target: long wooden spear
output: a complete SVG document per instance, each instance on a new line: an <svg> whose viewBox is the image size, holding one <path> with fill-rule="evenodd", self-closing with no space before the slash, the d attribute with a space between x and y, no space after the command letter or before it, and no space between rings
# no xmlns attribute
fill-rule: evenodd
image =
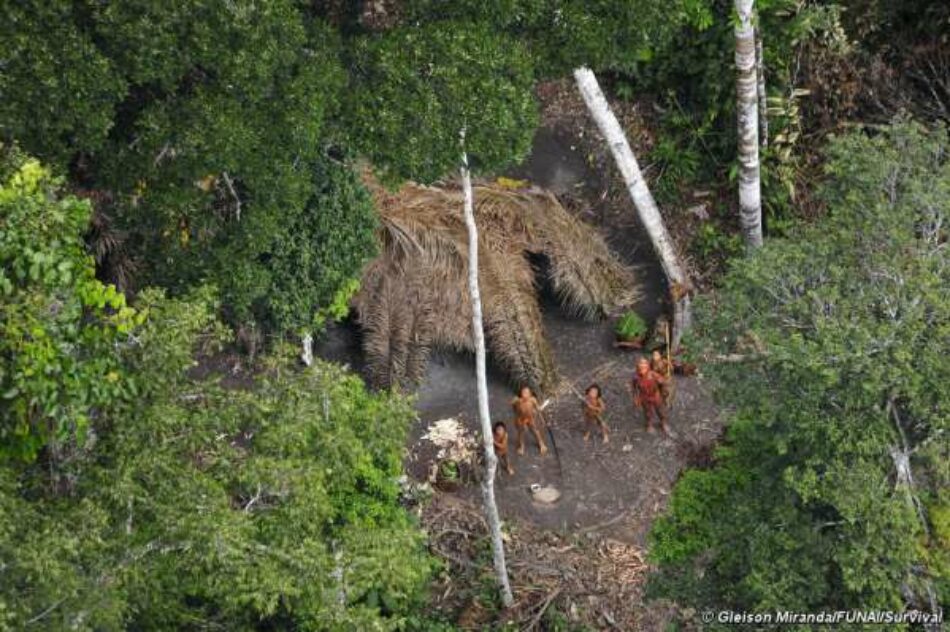
<svg viewBox="0 0 950 632"><path fill-rule="evenodd" d="M550 439L558 467L559 473L559 478L563 479L563 471L558 448L551 427L543 413L543 409L552 401L550 399L546 399L544 403L538 408L538 412L542 419Z"/></svg>

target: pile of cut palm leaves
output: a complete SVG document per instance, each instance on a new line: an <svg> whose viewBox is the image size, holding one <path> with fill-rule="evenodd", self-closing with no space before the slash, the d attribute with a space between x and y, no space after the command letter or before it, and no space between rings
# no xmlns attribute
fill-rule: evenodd
<svg viewBox="0 0 950 632"><path fill-rule="evenodd" d="M537 188L512 189L494 183L474 186L475 211L479 232L479 277L488 350L515 383L528 384L542 393L556 383L557 370L544 332L538 298L539 283L547 283L566 309L580 318L598 319L631 304L636 294L633 273L616 259L595 229L570 215L551 193ZM472 350L471 311L467 275L467 234L462 212L461 189L407 184L391 192L367 176L366 183L373 192L380 217L380 255L363 270L361 288L354 301L363 334L363 346L371 379L376 386L410 389L423 377L431 349Z"/></svg>

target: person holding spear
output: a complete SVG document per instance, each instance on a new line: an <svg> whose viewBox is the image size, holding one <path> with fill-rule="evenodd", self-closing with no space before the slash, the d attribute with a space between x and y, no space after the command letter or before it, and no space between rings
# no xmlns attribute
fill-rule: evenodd
<svg viewBox="0 0 950 632"><path fill-rule="evenodd" d="M660 388L664 404L668 410L671 408L674 394L674 384L673 380L674 366L671 358L670 337L670 331L669 322L665 320L662 323L664 326L666 357L664 357L659 347L652 352L650 367L652 371L665 378L660 384Z"/></svg>
<svg viewBox="0 0 950 632"><path fill-rule="evenodd" d="M654 433L653 419L655 416L659 420L663 433L669 435L666 409L661 388L664 383L668 382L667 378L651 369L649 360L645 357L639 357L636 366L636 372L631 382L631 387L634 407L641 409L646 425L647 432Z"/></svg>
<svg viewBox="0 0 950 632"><path fill-rule="evenodd" d="M529 387L524 385L519 391L519 395L512 400L512 406L515 416L515 425L518 445L517 453L522 456L525 450L524 443L524 429L530 430L538 443L539 451L542 456L548 451L542 436L537 426L536 418L541 412L541 406Z"/></svg>

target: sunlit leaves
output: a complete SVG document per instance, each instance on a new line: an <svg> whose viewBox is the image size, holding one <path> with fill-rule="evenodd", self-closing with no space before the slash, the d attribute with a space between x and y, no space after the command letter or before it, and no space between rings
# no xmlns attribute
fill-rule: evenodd
<svg viewBox="0 0 950 632"><path fill-rule="evenodd" d="M786 240L774 240L753 258L736 263L721 290L700 305L696 343L708 358L724 353L745 356L745 362L708 365L723 402L734 412L725 450L712 470L685 475L674 493L671 513L659 521L653 533L655 555L664 568L653 588L695 605L726 605L749 609L784 607L870 607L899 609L907 601L901 587L909 584L917 595L925 594L912 570L926 563L928 576L946 591L946 545L927 537L905 486L897 481L893 453L910 450L921 502L934 508L938 522L950 481L945 465L950 412L946 383L950 380L950 306L945 289L950 282L941 226L950 202L950 164L946 131L900 122L873 137L857 133L836 140L829 148L829 178L823 194L831 215L818 226L799 229ZM747 482L737 486L730 474L743 471Z"/></svg>
<svg viewBox="0 0 950 632"><path fill-rule="evenodd" d="M405 616L419 608L433 563L424 550L422 535L398 501L403 440L413 412L410 402L398 396L368 394L360 379L326 363L301 370L290 354L269 357L267 371L239 389L220 386L218 377L194 371L194 359L218 351L225 335L205 291L178 301L148 289L138 299L150 316L136 331L136 343L118 352L124 370L141 385L134 405L115 407L96 421L98 440L93 450L80 456L84 465L68 497L39 486L46 468L13 470L0 466L0 547L6 580L0 593L0 627L24 628L25 622L40 616L46 628L167 630L191 628L398 629Z"/></svg>
<svg viewBox="0 0 950 632"><path fill-rule="evenodd" d="M0 187L0 371L0 456L31 460L51 439L60 442L83 438L91 419L100 409L129 394L129 382L124 378L111 349L143 319L140 314L126 304L124 295L96 280L91 258L85 253L82 237L91 211L88 202L57 193L59 184L37 160L8 156L14 164Z"/></svg>

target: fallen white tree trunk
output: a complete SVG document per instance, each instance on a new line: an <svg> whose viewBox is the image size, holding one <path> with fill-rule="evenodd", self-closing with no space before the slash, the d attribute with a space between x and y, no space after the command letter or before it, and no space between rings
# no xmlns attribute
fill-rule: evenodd
<svg viewBox="0 0 950 632"><path fill-rule="evenodd" d="M659 258L669 284L674 310L672 348L678 347L680 339L691 323L690 284L684 267L681 263L671 238L663 222L661 214L644 178L622 128L613 113L603 93L593 72L589 68L582 67L574 70L575 81L591 115L609 147L643 225Z"/></svg>
<svg viewBox="0 0 950 632"><path fill-rule="evenodd" d="M735 53L735 62L737 70L737 101L739 205L741 226L747 247L751 251L763 245L759 148L759 133L755 35L752 23L754 0L735 0L735 6L738 16L735 31L736 48Z"/></svg>
<svg viewBox="0 0 950 632"><path fill-rule="evenodd" d="M486 368L486 353L478 277L478 234L475 220L473 194L467 156L464 147L465 132L463 128L460 134L462 146L462 158L461 175L464 198L464 217L468 235L469 290L472 307L472 330L475 354L478 415L482 432L486 470L481 483L484 509L490 532L495 570L503 605L507 608L514 602L507 571L500 519L494 493L494 482L497 466L497 458L494 452L493 433L489 410Z"/></svg>

